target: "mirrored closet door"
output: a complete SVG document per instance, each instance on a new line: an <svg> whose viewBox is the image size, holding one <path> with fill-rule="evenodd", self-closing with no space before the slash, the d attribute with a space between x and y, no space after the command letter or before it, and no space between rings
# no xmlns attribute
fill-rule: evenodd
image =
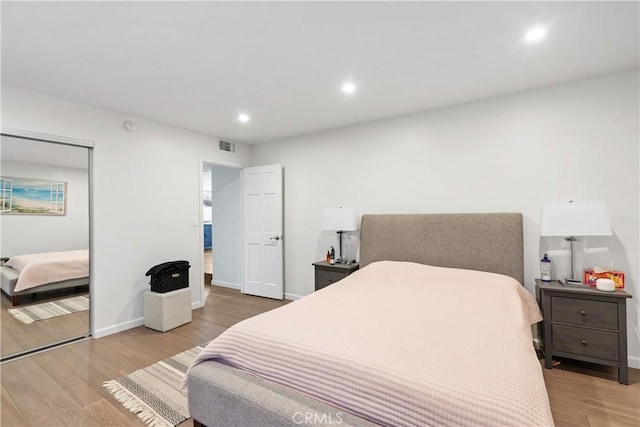
<svg viewBox="0 0 640 427"><path fill-rule="evenodd" d="M0 143L0 205L1 307L0 355L3 360L90 335L89 295L90 193L90 148L58 142L19 137L3 131Z"/></svg>

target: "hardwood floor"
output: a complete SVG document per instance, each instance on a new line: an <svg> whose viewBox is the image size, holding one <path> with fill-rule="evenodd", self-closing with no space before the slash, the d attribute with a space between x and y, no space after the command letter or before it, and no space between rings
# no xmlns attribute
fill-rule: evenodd
<svg viewBox="0 0 640 427"><path fill-rule="evenodd" d="M193 311L193 322L164 333L140 327L99 339L94 339L72 344L43 353L3 364L0 368L2 389L0 426L23 426L32 425L61 426L65 425L85 426L108 425L112 426L141 425L145 424L111 397L101 385L103 381L116 378L198 345L202 345L214 338L230 326L244 319L280 306L288 302L243 295L237 291L224 288L211 287L205 308ZM185 426L193 425L191 420L186 420Z"/></svg>
<svg viewBox="0 0 640 427"><path fill-rule="evenodd" d="M141 327L99 339L88 340L1 365L1 410L0 426L44 425L49 426L110 426L145 425L137 417L126 410L108 394L101 385L103 381L124 375L197 345L201 345L214 338L227 328L241 320L282 305L286 302L247 296L231 289L211 287L206 306L193 312L193 322L165 333ZM640 370L630 370L630 386L619 385L611 369L566 361L553 370L543 369L556 426L640 426ZM193 421L187 420L181 426L191 426Z"/></svg>
<svg viewBox="0 0 640 427"><path fill-rule="evenodd" d="M629 386L622 385L617 382L617 371L613 368L570 360L561 360L561 364L552 370L542 369L556 426L586 426L593 427L608 426L623 427L640 426L640 369L629 369Z"/></svg>
<svg viewBox="0 0 640 427"><path fill-rule="evenodd" d="M14 318L7 310L13 307L6 296L0 295L0 355L5 357L73 338L86 335L89 331L89 311L80 312L27 324L21 322ZM57 293L49 293L46 299L31 301L27 300L18 307L26 307L30 305L53 301L74 296L73 294L58 291Z"/></svg>

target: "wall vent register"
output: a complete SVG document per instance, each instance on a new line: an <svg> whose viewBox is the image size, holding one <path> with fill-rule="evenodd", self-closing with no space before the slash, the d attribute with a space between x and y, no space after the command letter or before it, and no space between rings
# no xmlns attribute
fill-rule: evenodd
<svg viewBox="0 0 640 427"><path fill-rule="evenodd" d="M223 140L219 140L219 149L223 151L231 152L235 152L235 143Z"/></svg>

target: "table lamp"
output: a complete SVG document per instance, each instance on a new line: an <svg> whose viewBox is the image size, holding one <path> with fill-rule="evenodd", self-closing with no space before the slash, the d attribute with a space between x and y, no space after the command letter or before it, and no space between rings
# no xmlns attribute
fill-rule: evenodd
<svg viewBox="0 0 640 427"><path fill-rule="evenodd" d="M612 232L606 207L604 201L589 201L575 202L568 202L544 204L541 211L540 236L563 236L564 240L570 242L571 260L571 276L561 281L566 285L581 285L584 280L575 277L575 261L574 244L579 236L611 236Z"/></svg>
<svg viewBox="0 0 640 427"><path fill-rule="evenodd" d="M343 258L342 235L344 231L351 231L358 230L358 211L354 208L348 208L340 207L338 208L325 208L324 211L322 229L325 230L337 231L339 238L339 257L336 261L337 263L347 262L349 261Z"/></svg>

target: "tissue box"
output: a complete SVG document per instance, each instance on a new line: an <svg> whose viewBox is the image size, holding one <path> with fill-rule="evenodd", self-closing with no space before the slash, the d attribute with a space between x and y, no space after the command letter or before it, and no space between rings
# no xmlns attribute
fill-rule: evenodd
<svg viewBox="0 0 640 427"><path fill-rule="evenodd" d="M610 271L596 272L592 269L584 269L584 283L592 286L596 286L596 280L600 278L607 278L613 280L616 288L624 288L624 273L619 271Z"/></svg>

